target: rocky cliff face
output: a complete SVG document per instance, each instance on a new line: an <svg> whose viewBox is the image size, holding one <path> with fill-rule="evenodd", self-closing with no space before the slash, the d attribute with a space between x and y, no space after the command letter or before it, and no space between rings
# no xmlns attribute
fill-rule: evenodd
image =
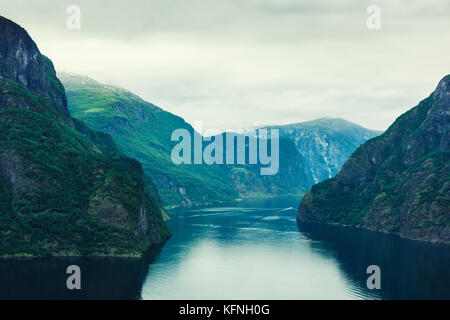
<svg viewBox="0 0 450 320"><path fill-rule="evenodd" d="M24 29L5 18L0 16L0 67L1 77L8 79L20 84L31 91L47 96L52 100L52 103L56 110L65 120L70 121L70 117L67 108L67 101L63 87L57 78L52 62L40 53L35 43Z"/></svg>
<svg viewBox="0 0 450 320"><path fill-rule="evenodd" d="M91 130L81 122L70 118L64 88L57 78L50 60L41 55L36 45L24 29L11 21L0 16L0 217L0 256L83 255L127 255L138 256L152 244L162 241L170 234L163 222L158 194L154 192L154 187L145 183L146 178L140 164L136 161L121 155L109 135Z"/></svg>
<svg viewBox="0 0 450 320"><path fill-rule="evenodd" d="M270 128L278 128L281 136L292 140L295 144L299 153L301 154L305 161L308 177L315 183L331 178L338 173L342 166L351 154L363 143L369 139L381 134L381 132L364 128L343 119L322 118L316 120Z"/></svg>
<svg viewBox="0 0 450 320"><path fill-rule="evenodd" d="M298 220L351 225L376 230L395 233L407 238L450 243L450 155L449 151L450 123L450 76L446 76L439 83L435 91L426 99L397 119L384 134L365 143L350 157L336 177L313 186L302 200L298 212Z"/></svg>

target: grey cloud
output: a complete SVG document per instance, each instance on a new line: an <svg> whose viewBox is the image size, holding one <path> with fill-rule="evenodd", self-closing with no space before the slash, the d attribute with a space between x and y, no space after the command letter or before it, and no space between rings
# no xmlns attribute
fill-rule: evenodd
<svg viewBox="0 0 450 320"><path fill-rule="evenodd" d="M382 30L369 32L366 27L366 8L373 0L307 0L142 0L138 1L108 0L71 0L11 1L1 0L1 14L25 26L42 51L54 61L57 69L83 74L134 91L146 99L191 121L201 118L212 126L225 127L255 123L304 121L323 116L344 117L375 129L384 129L398 116L432 91L440 78L450 72L450 44L450 2L446 0L428 2L416 0L406 1L376 0L382 11ZM82 14L82 30L69 32L66 27L66 6L75 3L81 6Z"/></svg>

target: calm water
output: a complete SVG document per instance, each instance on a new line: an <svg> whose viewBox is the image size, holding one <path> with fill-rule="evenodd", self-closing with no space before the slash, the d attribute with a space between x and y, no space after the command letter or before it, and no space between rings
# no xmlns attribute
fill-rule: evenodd
<svg viewBox="0 0 450 320"><path fill-rule="evenodd" d="M189 209L178 209L168 212L172 219L169 223L174 235L164 246L155 248L141 260L119 259L60 259L0 260L0 298L86 298L169 299L370 299L444 298L450 299L450 247L426 244L402 239L394 236L356 229L296 223L295 218L299 198L243 201L231 205ZM82 291L68 291L65 286L66 276L65 271L70 263L80 265L82 272ZM366 267L373 264L379 265L381 269L381 290L367 290L366 285Z"/></svg>

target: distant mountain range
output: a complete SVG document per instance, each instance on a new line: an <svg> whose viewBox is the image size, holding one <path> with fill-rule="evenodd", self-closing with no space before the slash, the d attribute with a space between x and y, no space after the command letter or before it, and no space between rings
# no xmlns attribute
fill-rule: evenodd
<svg viewBox="0 0 450 320"><path fill-rule="evenodd" d="M415 107L399 117L384 134L368 141L358 148L346 162L337 176L313 186L302 200L298 210L298 220L305 221L355 226L380 231L394 233L406 238L429 241L450 243L450 75L446 75L439 83L435 91Z"/></svg>
<svg viewBox="0 0 450 320"><path fill-rule="evenodd" d="M268 127L280 129L280 169L278 174L273 176L260 176L258 172L260 166L252 165L175 165L170 158L171 150L176 143L170 140L172 132L180 127L194 133L193 128L181 118L145 101L131 92L120 88L100 83L84 76L62 73L58 75L66 88L69 110L74 117L85 122L89 127L112 135L121 151L142 163L144 169L154 180L160 193L163 203L168 206L177 205L205 204L211 202L232 200L237 198L274 196L281 195L303 195L314 183L328 178L334 175L354 150L362 143L381 132L366 129L342 119L324 119L278 127Z"/></svg>
<svg viewBox="0 0 450 320"><path fill-rule="evenodd" d="M316 120L311 121L280 126L271 126L266 128L276 128L280 130L280 136L288 138L294 142L297 149L304 159L308 176L316 183L332 177L337 174L344 163L353 152L363 143L369 139L379 135L383 132L367 129L343 119L327 118L321 118Z"/></svg>

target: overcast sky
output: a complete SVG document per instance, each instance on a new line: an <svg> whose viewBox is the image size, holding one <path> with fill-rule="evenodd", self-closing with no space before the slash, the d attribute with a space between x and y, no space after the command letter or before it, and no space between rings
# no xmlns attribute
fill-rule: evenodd
<svg viewBox="0 0 450 320"><path fill-rule="evenodd" d="M310 120L321 117L341 117L369 128L384 130L401 114L429 95L442 77L450 72L450 0L416 1L383 1L345 0L336 1L308 0L153 0L126 1L96 0L26 0L0 0L0 14L22 25L37 43L41 51L52 59L57 70L87 75L99 81L129 89L149 101L192 122L202 120L205 127L225 129L268 124L283 124ZM81 7L81 30L69 30L66 26L67 6L75 3ZM371 3L381 7L381 30L369 30L366 25L367 16L366 9Z"/></svg>

